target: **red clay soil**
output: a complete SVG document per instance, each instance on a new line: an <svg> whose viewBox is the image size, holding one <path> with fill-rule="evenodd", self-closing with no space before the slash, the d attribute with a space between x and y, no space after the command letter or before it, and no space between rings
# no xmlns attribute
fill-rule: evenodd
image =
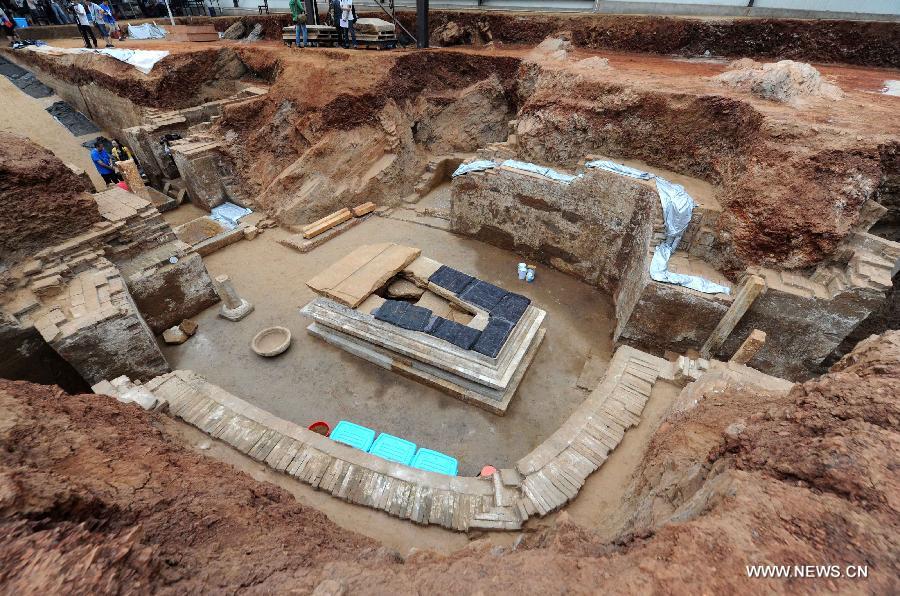
<svg viewBox="0 0 900 596"><path fill-rule="evenodd" d="M153 592L297 592L389 594L404 593L736 593L897 593L900 570L900 332L892 332L857 348L824 377L796 386L788 395L735 389L704 396L696 407L666 421L654 438L622 507L632 510L632 523L618 539L608 544L561 513L554 525L523 534L510 549L479 540L449 556L419 551L402 561L373 542L337 528L321 514L297 504L286 492L181 448L152 414L99 395L69 396L53 388L0 380L0 583L2 592L27 593L65 590L74 593ZM868 579L748 579L746 565L762 564L868 566Z"/></svg>
<svg viewBox="0 0 900 596"><path fill-rule="evenodd" d="M535 45L551 34L561 31L570 31L574 45L585 48L670 55L700 55L707 51L716 56L768 58L892 67L900 67L900 24L891 22L747 18L699 18L671 16L531 13L519 14L491 11L460 11L431 9L429 13L430 41L432 46L478 45L493 41L497 43ZM288 14L205 19L195 18L196 22L211 21L217 31L223 31L238 19L250 27L261 22L265 39L281 40L282 27L292 25ZM410 32L415 32L415 11L397 11L398 20ZM359 11L359 17L388 18L381 10ZM320 4L320 12L324 16L325 5Z"/></svg>
<svg viewBox="0 0 900 596"><path fill-rule="evenodd" d="M431 44L436 45L459 45L493 42L534 45L556 32L568 31L575 46L593 49L673 55L701 55L707 51L716 56L769 58L893 67L900 67L900 24L888 22L737 18L701 18L635 15L598 15L544 14L512 15L495 12L459 11L430 11ZM405 12L400 14L400 21L412 31L415 15Z"/></svg>
<svg viewBox="0 0 900 596"><path fill-rule="evenodd" d="M215 47L199 49L194 45L189 52L179 51L157 44L146 44L140 47L148 49L165 49L173 52L156 64L149 75L145 75L130 65L107 56L88 54L54 56L32 52L6 55L27 63L26 68L36 67L42 72L77 86L95 84L141 106L165 109L189 107L198 104L197 100L208 87L216 85L220 81L231 81L245 74L245 69L232 48Z"/></svg>
<svg viewBox="0 0 900 596"><path fill-rule="evenodd" d="M291 495L271 485L259 483L225 465L186 451L155 427L154 416L106 397L91 395L69 396L52 387L0 381L0 447L0 544L0 592L11 593L128 593L152 591L232 593L242 589L275 592L289 586L303 593L315 587L323 565L340 559L379 562L386 556L368 539L340 530L319 512L299 506Z"/></svg>
<svg viewBox="0 0 900 596"><path fill-rule="evenodd" d="M0 243L0 262L9 263L83 232L101 218L94 200L84 192L89 191L89 182L74 173L50 151L25 138L6 132L0 132Z"/></svg>

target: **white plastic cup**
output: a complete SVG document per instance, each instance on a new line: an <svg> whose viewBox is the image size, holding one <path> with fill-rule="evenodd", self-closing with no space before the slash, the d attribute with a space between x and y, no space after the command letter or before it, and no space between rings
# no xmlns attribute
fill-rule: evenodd
<svg viewBox="0 0 900 596"><path fill-rule="evenodd" d="M528 269L526 263L523 262L518 264L518 276L519 280L525 280L527 273Z"/></svg>

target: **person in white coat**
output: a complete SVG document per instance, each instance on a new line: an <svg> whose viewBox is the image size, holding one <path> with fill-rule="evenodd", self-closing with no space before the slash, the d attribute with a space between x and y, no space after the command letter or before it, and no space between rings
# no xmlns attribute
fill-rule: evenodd
<svg viewBox="0 0 900 596"><path fill-rule="evenodd" d="M354 24L356 19L355 7L353 5L353 0L340 0L341 16L340 22L341 42L345 49L349 48L350 38L352 35L352 43L354 48L358 48Z"/></svg>

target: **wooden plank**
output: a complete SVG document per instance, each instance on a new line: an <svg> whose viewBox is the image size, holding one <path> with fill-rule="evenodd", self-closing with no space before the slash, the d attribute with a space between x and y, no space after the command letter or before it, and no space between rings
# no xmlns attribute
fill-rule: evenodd
<svg viewBox="0 0 900 596"><path fill-rule="evenodd" d="M356 206L351 209L352 215L355 217L361 217L365 215L374 211L377 206L374 202L367 202Z"/></svg>
<svg viewBox="0 0 900 596"><path fill-rule="evenodd" d="M700 353L703 358L709 358L718 350L734 329L755 300L766 289L766 283L762 277L755 275L749 275L743 279L737 291L734 299L728 310L719 322L702 347Z"/></svg>
<svg viewBox="0 0 900 596"><path fill-rule="evenodd" d="M746 365L757 353L764 345L767 337L765 332L757 329L754 329L731 358L730 361L737 364Z"/></svg>
<svg viewBox="0 0 900 596"><path fill-rule="evenodd" d="M309 231L321 226L349 212L349 208L343 208L301 227L301 232Z"/></svg>
<svg viewBox="0 0 900 596"><path fill-rule="evenodd" d="M338 225L347 221L353 217L349 209L346 208L335 214L331 218L324 221L315 222L311 227L305 228L302 233L305 238L310 239Z"/></svg>
<svg viewBox="0 0 900 596"><path fill-rule="evenodd" d="M372 293L419 256L422 250L392 243L380 243L371 245L361 246L308 281L307 285L315 291L349 307L355 308Z"/></svg>
<svg viewBox="0 0 900 596"><path fill-rule="evenodd" d="M313 230L334 220L346 214L350 210L347 208L343 208L301 227L301 232L305 232Z"/></svg>

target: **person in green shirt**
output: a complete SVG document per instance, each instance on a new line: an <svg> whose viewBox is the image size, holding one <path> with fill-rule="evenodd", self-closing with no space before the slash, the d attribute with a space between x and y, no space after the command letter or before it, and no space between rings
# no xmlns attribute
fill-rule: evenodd
<svg viewBox="0 0 900 596"><path fill-rule="evenodd" d="M305 12L304 4L302 0L290 0L289 5L293 21L295 24L296 44L297 48L301 47L301 31L302 33L303 47L308 47L307 26L307 18Z"/></svg>

